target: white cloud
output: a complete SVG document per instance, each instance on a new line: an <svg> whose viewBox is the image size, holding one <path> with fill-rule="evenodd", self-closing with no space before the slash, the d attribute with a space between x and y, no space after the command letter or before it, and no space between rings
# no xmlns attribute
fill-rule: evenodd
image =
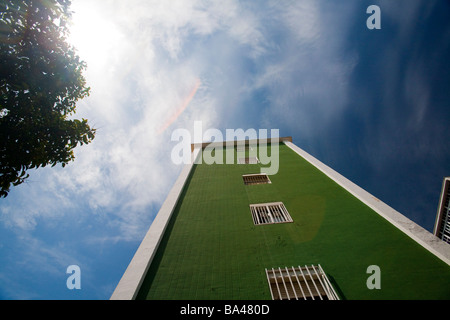
<svg viewBox="0 0 450 320"><path fill-rule="evenodd" d="M344 47L345 35L348 30L350 22L346 19L352 11L346 4L339 4L340 14L324 10L320 1L302 1L293 3L289 6L280 8L272 23L278 26L281 38L279 52L269 63L265 63L261 72L256 75L254 83L248 90L265 89L269 106L265 111L265 125L276 124L295 132L305 138L309 136L316 136L341 112L346 108L348 101L348 84L350 75L358 61L357 53L340 54Z"/></svg>
<svg viewBox="0 0 450 320"><path fill-rule="evenodd" d="M75 161L65 168L44 169L34 176L40 181L18 188L22 203L2 207L2 219L7 226L32 231L40 221L56 221L65 215L80 214L80 220L86 219L86 215L104 212L109 216L108 225L117 233L112 235L102 234L99 238L139 240L181 169L170 162L171 148L175 145L170 140L172 130L181 127L192 131L194 121L202 120L204 129L236 126L236 115L246 114L246 99L259 89L266 89L272 108L257 115L255 125L266 119L280 119L293 129L300 124L304 133L312 132L311 114L327 120L345 103L346 74L351 70L353 61L335 61L333 51L341 45L337 40L325 41L322 36L331 33L329 16L324 17L316 1L294 2L289 6L270 4L266 7L251 2L227 1L119 1L115 0L101 1L74 0L74 23L71 39L88 65L86 76L92 95L78 103L76 118L88 118L98 130L96 138L90 145L77 148ZM198 82L199 87L189 104L161 135L157 132L186 102ZM322 93L324 89L330 93L326 98Z"/></svg>
<svg viewBox="0 0 450 320"><path fill-rule="evenodd" d="M86 78L92 95L78 103L76 118L89 118L90 124L98 129L96 139L89 145L76 148L76 160L65 168L40 169L34 176L40 181L17 188L22 203L2 207L2 219L6 225L20 229L33 230L41 220L59 219L78 210L97 212L102 210L110 216L112 225L119 229L124 239L138 239L146 229L145 224L165 197L181 168L174 166L170 160L171 143L170 135L173 128L182 127L192 131L194 120L202 120L204 129L219 125L221 117L233 110L227 99L234 93L238 95L242 82L235 80L243 77L240 68L233 68L230 76L228 67L238 63L244 47L250 57L256 57L264 52L266 46L261 30L262 22L252 8L246 8L238 1L209 2L199 1L97 1L73 0L74 20L71 41L78 47L81 58L87 62ZM199 80L200 85L193 100L164 133L158 135L158 130L183 105ZM225 42L212 42L205 46L197 45L212 35L216 35ZM7 215L8 210L14 211L14 215Z"/></svg>
<svg viewBox="0 0 450 320"><path fill-rule="evenodd" d="M201 120L204 128L236 127L236 115L246 115L246 99L259 89L267 90L271 110L261 110L253 124L266 124L263 119L281 119L288 128L301 127L302 133L312 132L318 128L311 125L314 115L328 121L345 102L346 75L351 70L353 61L335 61L333 50L339 50L339 40L333 40L333 32L330 28L330 16L323 16L316 1L293 2L289 6L270 4L263 6L253 2L184 0L176 1L143 0L127 1L110 0L106 1L74 0L72 40L78 48L81 58L87 62L86 78L91 90L91 96L78 103L76 118L88 118L91 125L99 129L93 144L76 148L76 160L65 168L40 171L38 182L20 189L23 203L7 210L15 210L14 218L3 211L2 219L12 227L33 230L41 219L50 220L82 210L84 214L106 212L110 218L110 225L121 233L110 238L139 239L165 197L181 168L174 166L169 159L174 144L170 140L172 130L181 127L192 131L194 121ZM187 107L161 135L158 131L184 104L198 81L200 86ZM326 89L330 95L321 94ZM322 38L327 33L327 42Z"/></svg>
<svg viewBox="0 0 450 320"><path fill-rule="evenodd" d="M360 111L361 118L364 122L367 134L366 143L362 151L371 167L381 172L385 172L389 168L399 163L404 166L432 159L438 159L442 158L441 140L435 137L440 137L445 130L440 122L439 115L435 113L439 108L433 105L434 78L441 78L441 67L435 63L442 60L442 51L436 50L438 56L426 56L428 52L424 51L426 32L422 33L425 23L436 6L436 2L430 1L426 2L412 1L406 5L390 1L383 1L379 4L382 9L382 24L391 25L389 35L393 39L383 44L383 54L379 58L379 68L373 71L372 77L380 79L379 93L373 95L366 93L360 103L368 107ZM372 120L376 109L377 121ZM443 38L436 38L441 40L443 44L448 42ZM416 22L422 20L423 25ZM429 40L432 43L439 40ZM440 47L437 41L436 48Z"/></svg>
<svg viewBox="0 0 450 320"><path fill-rule="evenodd" d="M74 0L72 40L88 65L86 76L92 95L79 103L76 117L85 117L99 130L93 144L76 149L76 161L64 169L47 170L39 174L40 182L27 187L33 191L22 195L25 204L16 209L24 213L17 215L14 224L21 228L35 228L38 218L58 217L82 205L94 210L105 210L122 225L124 234L134 227L129 223L139 223L154 214L149 208L162 202L180 169L169 162L171 149L170 132L179 126L192 131L194 120L202 120L204 130L210 127L233 126L233 115L245 107L245 96L258 89L267 88L274 111L268 111L267 116L272 118L284 111L291 115L282 118L292 127L301 123L309 127L306 114L313 108L329 113L328 107L338 108L344 102L345 75L349 67L348 62L333 61L331 50L337 49L338 43L326 43L319 39L326 26L315 1L292 3L290 7L272 5L264 6L231 0L218 2L192 1L98 1ZM164 133L158 135L158 130L181 108L199 80L201 85L187 107ZM331 99L316 102L325 86L330 91ZM282 34L287 43L280 47L279 40L273 38L276 32ZM292 104L300 97L305 106ZM250 64L259 64L255 71L250 71Z"/></svg>

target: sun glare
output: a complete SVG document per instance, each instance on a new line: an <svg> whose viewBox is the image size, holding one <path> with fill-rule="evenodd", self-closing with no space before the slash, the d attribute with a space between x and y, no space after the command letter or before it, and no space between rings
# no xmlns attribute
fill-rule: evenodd
<svg viewBox="0 0 450 320"><path fill-rule="evenodd" d="M73 12L69 38L68 41L75 46L80 57L88 64L89 68L103 66L107 61L108 55L114 52L114 48L117 43L119 33L116 26L112 21L108 21L100 7L98 7L99 2L80 0L78 1L73 1L71 8Z"/></svg>

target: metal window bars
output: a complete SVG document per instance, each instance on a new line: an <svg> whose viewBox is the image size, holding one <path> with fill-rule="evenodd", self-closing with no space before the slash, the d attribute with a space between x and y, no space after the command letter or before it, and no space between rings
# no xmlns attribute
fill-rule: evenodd
<svg viewBox="0 0 450 320"><path fill-rule="evenodd" d="M446 200L444 206L444 215L442 218L441 226L439 235L442 240L450 244L450 187L449 189L446 196Z"/></svg>
<svg viewBox="0 0 450 320"><path fill-rule="evenodd" d="M292 267L265 269L270 289L271 295L273 300L293 299L316 300L339 300L339 296L338 296L322 268L320 264L317 265Z"/></svg>
<svg viewBox="0 0 450 320"><path fill-rule="evenodd" d="M247 174L242 176L245 185L268 184L272 183L271 182L267 174Z"/></svg>
<svg viewBox="0 0 450 320"><path fill-rule="evenodd" d="M273 224L278 223L282 223L293 222L293 221L286 208L282 202L273 202L275 203L254 204L250 205L250 209L252 214L253 221L255 225Z"/></svg>

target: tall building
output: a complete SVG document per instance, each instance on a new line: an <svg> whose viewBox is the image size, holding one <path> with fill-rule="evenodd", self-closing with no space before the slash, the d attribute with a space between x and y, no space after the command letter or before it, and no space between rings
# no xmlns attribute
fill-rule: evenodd
<svg viewBox="0 0 450 320"><path fill-rule="evenodd" d="M230 146L226 142L210 144L215 148L208 155L226 158L225 151L232 151L234 162L230 164L186 164L110 299L219 300L312 299L450 299L450 246L293 144L290 137L270 140L245 141L245 147L236 141ZM278 168L276 174L266 175L260 171L270 166L263 157L277 154ZM205 154L205 144L193 144L192 149L193 160Z"/></svg>
<svg viewBox="0 0 450 320"><path fill-rule="evenodd" d="M434 230L434 235L438 237L444 241L450 244L450 177L446 177L443 182L438 209Z"/></svg>

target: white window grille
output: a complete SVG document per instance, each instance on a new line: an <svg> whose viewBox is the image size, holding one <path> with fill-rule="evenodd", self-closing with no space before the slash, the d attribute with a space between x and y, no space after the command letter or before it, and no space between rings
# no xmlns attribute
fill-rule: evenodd
<svg viewBox="0 0 450 320"><path fill-rule="evenodd" d="M339 298L322 268L319 263L318 265L291 267L265 269L268 282L271 294L273 300L294 299L299 300L339 300Z"/></svg>
<svg viewBox="0 0 450 320"><path fill-rule="evenodd" d="M292 218L286 208L282 202L273 202L275 203L252 204L250 207L254 224L258 225L281 223L293 222Z"/></svg>
<svg viewBox="0 0 450 320"><path fill-rule="evenodd" d="M267 174L248 174L242 176L245 185L266 184L270 184L271 182Z"/></svg>
<svg viewBox="0 0 450 320"><path fill-rule="evenodd" d="M447 191L447 194L444 196L443 207L444 205L443 214L441 218L441 224L440 229L438 235L442 240L450 244L450 186Z"/></svg>

